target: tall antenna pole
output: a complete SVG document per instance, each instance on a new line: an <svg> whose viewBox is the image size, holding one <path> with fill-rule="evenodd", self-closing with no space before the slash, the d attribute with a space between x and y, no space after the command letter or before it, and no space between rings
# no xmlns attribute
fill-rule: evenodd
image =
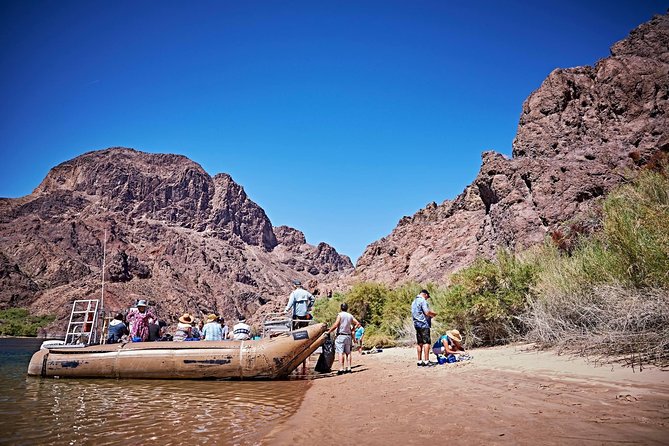
<svg viewBox="0 0 669 446"><path fill-rule="evenodd" d="M101 298L101 313L103 316L102 328L100 332L100 343L103 343L104 329L104 324L105 322L104 317L106 316L104 310L104 298L105 280L106 258L106 248L107 232L106 227L104 232L103 249L103 254L102 275Z"/></svg>

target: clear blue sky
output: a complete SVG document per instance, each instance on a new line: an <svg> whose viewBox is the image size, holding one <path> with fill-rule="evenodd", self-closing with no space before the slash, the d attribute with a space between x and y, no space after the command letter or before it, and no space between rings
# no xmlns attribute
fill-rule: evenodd
<svg viewBox="0 0 669 446"><path fill-rule="evenodd" d="M430 202L455 197L477 175L482 151L492 149L509 155L523 101L554 68L591 64L609 54L609 46L656 13L665 13L668 3L655 1L526 1L236 1L1 1L0 6L0 135L1 139L0 196L17 197L30 193L54 165L87 151L120 145L148 152L182 153L202 165L211 175L227 171L267 213L274 225L286 224L304 231L310 243L327 242L355 260L368 244L388 234L403 215L410 215Z"/></svg>

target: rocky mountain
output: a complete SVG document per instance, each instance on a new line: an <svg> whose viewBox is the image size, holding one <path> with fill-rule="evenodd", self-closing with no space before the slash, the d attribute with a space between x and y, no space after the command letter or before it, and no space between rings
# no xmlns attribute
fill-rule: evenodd
<svg viewBox="0 0 669 446"><path fill-rule="evenodd" d="M31 195L16 199L0 199L0 307L29 307L37 313L56 313L60 319L51 327L56 331L64 329L63 319L68 316L73 299L100 298L105 232L106 236L105 307L110 310L124 309L141 297L152 301L161 317L173 321L185 310L200 315L212 312L224 315L228 321L242 313L256 321L268 312L280 310L286 302L293 278L299 278L316 289L320 281L351 272L353 265L348 257L340 255L328 244L308 245L302 232L283 226L274 228L262 208L248 198L243 188L227 174L209 175L197 164L183 156L145 153L125 148L112 148L88 153L54 167Z"/></svg>
<svg viewBox="0 0 669 446"><path fill-rule="evenodd" d="M474 181L457 198L438 204L432 203L412 216L402 218L391 234L369 245L357 263L353 280L371 280L393 283L411 280L445 282L449 274L470 263L478 256L491 257L500 246L521 249L543 241L548 234L569 223L587 218L596 208L600 199L629 176L630 171L649 162L658 151L669 152L669 16L664 14L633 30L627 38L613 45L610 56L591 66L554 70L537 90L524 102L511 160L496 152L483 152L481 169Z"/></svg>

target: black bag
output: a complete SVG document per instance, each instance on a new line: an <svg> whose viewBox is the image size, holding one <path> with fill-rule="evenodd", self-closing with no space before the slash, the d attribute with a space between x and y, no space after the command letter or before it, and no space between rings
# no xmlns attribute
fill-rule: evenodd
<svg viewBox="0 0 669 446"><path fill-rule="evenodd" d="M316 365L315 370L320 373L329 373L334 362L335 356L334 342L331 340L329 334L322 346L322 351L319 357Z"/></svg>

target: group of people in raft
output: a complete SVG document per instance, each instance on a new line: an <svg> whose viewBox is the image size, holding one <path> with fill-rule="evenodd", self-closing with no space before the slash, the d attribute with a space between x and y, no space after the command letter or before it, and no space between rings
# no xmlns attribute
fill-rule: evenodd
<svg viewBox="0 0 669 446"><path fill-rule="evenodd" d="M252 329L246 322L243 315L239 316L238 321L230 331L223 318L211 313L206 318L206 322L197 320L187 312L179 318L174 335L163 333L167 324L157 318L152 310L148 308L146 300L139 300L136 306L130 309L125 316L121 313L117 314L108 327L107 343L125 342L170 341L197 341L246 340L251 339ZM328 333L336 332L335 349L339 357L340 368L338 374L351 373L351 351L354 346L362 353L365 329L359 321L348 312L348 304L342 303L336 319ZM431 365L427 358L429 354L431 319L437 314L430 310L427 301L429 293L423 289L416 297L412 305L412 317L416 331L418 362L419 366ZM303 288L299 280L293 280L295 288L290 296L284 312L292 315L294 329L302 328L308 325L315 299L313 295ZM451 330L439 337L431 349L440 363L457 361L457 354L463 354L462 337L458 330Z"/></svg>
<svg viewBox="0 0 669 446"><path fill-rule="evenodd" d="M185 313L179 318L174 335L165 333L166 321L158 320L154 313L148 306L146 300L139 300L136 306L130 309L125 316L121 313L117 314L109 324L107 332L107 343L128 342L177 341L196 341L246 340L251 338L251 328L245 321L244 316L240 316L238 323L234 325L231 332L223 319L215 314L209 314L206 318L206 322L195 319L190 313Z"/></svg>

